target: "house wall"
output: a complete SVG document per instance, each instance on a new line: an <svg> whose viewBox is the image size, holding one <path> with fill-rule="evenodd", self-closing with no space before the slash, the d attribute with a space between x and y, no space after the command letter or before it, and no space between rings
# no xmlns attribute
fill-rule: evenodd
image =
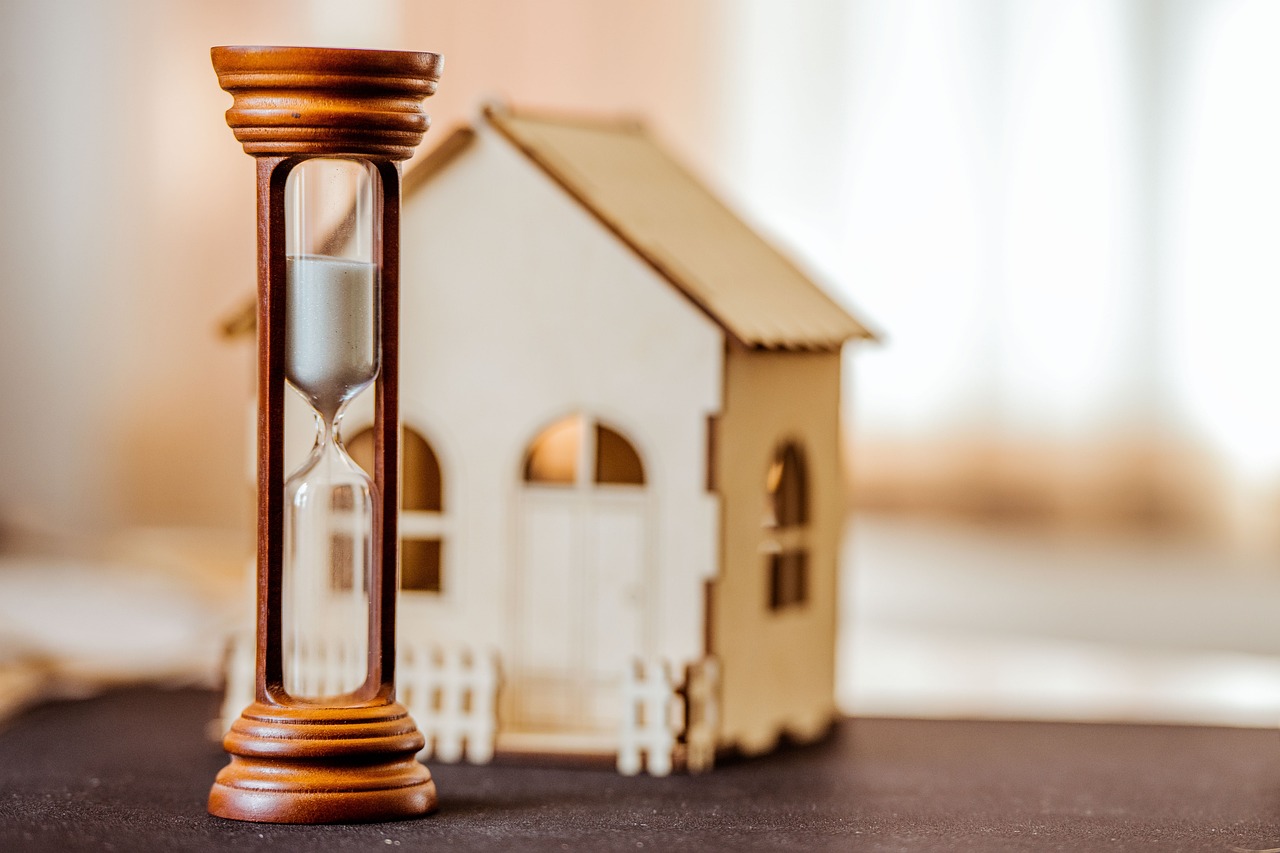
<svg viewBox="0 0 1280 853"><path fill-rule="evenodd" d="M840 353L757 352L731 347L726 356L725 406L716 436L715 472L723 502L724 568L711 593L711 650L722 660L722 741L752 753L771 748L782 731L803 740L821 734L835 713L834 700L837 560L842 511L839 432ZM766 474L779 442L793 438L804 448L808 478L810 520L804 533L809 555L809 593L805 605L774 611L769 607L768 533L761 523L766 507Z"/></svg>
<svg viewBox="0 0 1280 853"><path fill-rule="evenodd" d="M500 137L482 127L474 144L404 204L402 228L402 418L431 442L443 468L446 533L443 594L407 593L401 597L401 630L444 645L492 646L509 659L515 637L513 567L517 562L517 509L525 447L546 425L571 412L590 414L627 434L643 458L651 502L653 574L643 593L654 620L649 652L681 661L699 657L703 648L703 586L718 564L718 499L706 489L707 417L719 409L724 333ZM346 433L352 434L370 419L368 400L356 401Z"/></svg>

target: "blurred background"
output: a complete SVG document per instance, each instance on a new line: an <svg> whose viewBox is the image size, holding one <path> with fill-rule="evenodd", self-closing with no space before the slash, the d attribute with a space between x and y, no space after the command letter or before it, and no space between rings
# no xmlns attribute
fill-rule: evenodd
<svg viewBox="0 0 1280 853"><path fill-rule="evenodd" d="M252 516L244 412L252 386L252 349L219 333L254 290L254 166L227 130L207 48L234 42L430 49L448 57L425 150L493 98L526 107L636 114L722 197L885 334L884 344L849 351L845 400L851 501L841 646L841 707L865 714L1113 719L1271 725L1280 719L1280 639L1270 605L1280 599L1280 341L1280 101L1271 90L1280 78L1280 5L1262 0L839 0L298 0L173 3L156 0L10 0L0 5L0 391L0 710L38 692L68 692L128 678L213 678L229 616L243 597Z"/></svg>

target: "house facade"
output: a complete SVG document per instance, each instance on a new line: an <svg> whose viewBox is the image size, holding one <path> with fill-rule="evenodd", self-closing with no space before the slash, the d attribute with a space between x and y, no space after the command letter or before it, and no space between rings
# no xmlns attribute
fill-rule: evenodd
<svg viewBox="0 0 1280 853"><path fill-rule="evenodd" d="M405 176L401 231L401 415L405 430L400 644L458 650L498 661L495 748L515 753L617 754L620 728L633 717L624 688L644 661L665 668L677 693L690 666L714 673L713 746L754 753L770 749L782 735L805 740L821 735L834 716L836 565L842 512L839 418L841 344L869 333L725 208L633 123L550 119L491 111L474 127L457 131ZM357 462L369 453L370 401L355 401L342 430ZM687 694L684 708L662 706L677 737L693 711ZM301 404L289 423L306 424Z"/></svg>

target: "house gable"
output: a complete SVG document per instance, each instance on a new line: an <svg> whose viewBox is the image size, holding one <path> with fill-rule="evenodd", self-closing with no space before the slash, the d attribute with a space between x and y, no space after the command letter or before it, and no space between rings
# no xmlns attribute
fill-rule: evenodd
<svg viewBox="0 0 1280 853"><path fill-rule="evenodd" d="M726 330L731 338L754 349L835 350L846 340L872 338L872 333L721 202L699 180L681 166L636 122L553 119L491 109L486 115L489 123L661 274Z"/></svg>
<svg viewBox="0 0 1280 853"><path fill-rule="evenodd" d="M620 241L723 329L728 338L747 348L832 351L851 339L875 340L875 334L838 304L793 263L719 201L706 186L674 160L637 122L554 118L513 113L498 107L485 111L485 126L492 128ZM475 128L460 126L404 174L402 194L406 202L448 168L478 138ZM224 322L223 333L232 336L252 331L254 320L252 304Z"/></svg>

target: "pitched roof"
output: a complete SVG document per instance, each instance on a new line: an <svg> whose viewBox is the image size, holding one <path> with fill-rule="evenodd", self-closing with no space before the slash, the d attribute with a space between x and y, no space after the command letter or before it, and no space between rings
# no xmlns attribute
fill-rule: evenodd
<svg viewBox="0 0 1280 853"><path fill-rule="evenodd" d="M486 114L489 123L738 341L749 346L770 349L833 349L851 338L874 338L873 334L834 301L791 262L719 201L704 185L681 166L635 122L569 120L490 110Z"/></svg>
<svg viewBox="0 0 1280 853"><path fill-rule="evenodd" d="M703 184L682 167L634 121L590 121L518 114L491 107L484 112L489 124L737 341L749 347L765 349L832 350L850 339L875 339L875 335L836 303L789 260L721 203ZM462 126L404 174L402 196L407 199L425 185L475 140L475 130ZM228 337L253 330L255 305L251 303L222 326Z"/></svg>

